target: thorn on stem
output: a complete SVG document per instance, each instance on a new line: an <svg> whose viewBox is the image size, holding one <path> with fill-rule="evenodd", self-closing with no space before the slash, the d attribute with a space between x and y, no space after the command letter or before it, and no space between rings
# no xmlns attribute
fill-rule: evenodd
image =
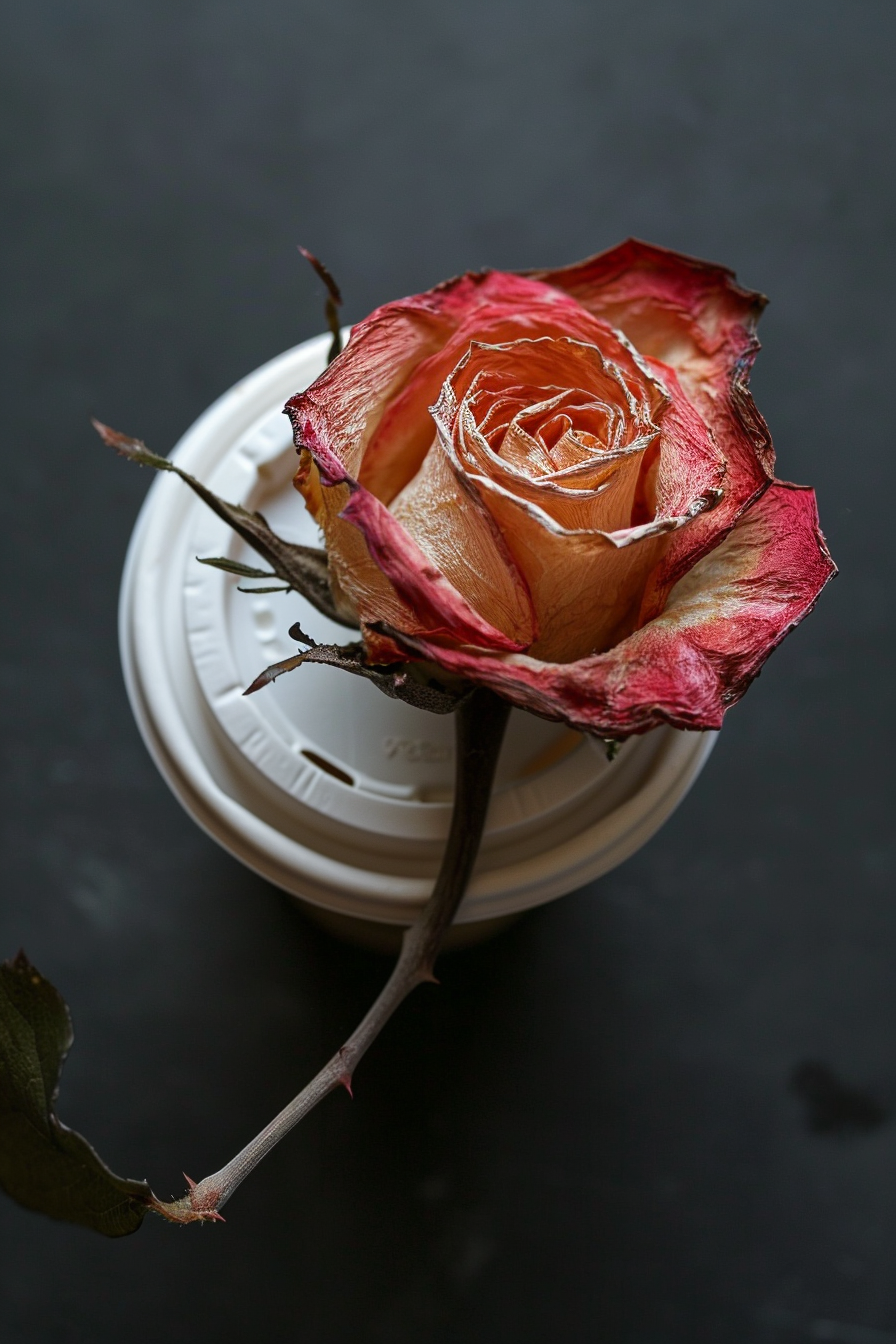
<svg viewBox="0 0 896 1344"><path fill-rule="evenodd" d="M347 1073L339 1074L339 1081L346 1090L351 1098L353 1099L353 1093L351 1083L351 1074Z"/></svg>
<svg viewBox="0 0 896 1344"><path fill-rule="evenodd" d="M305 633L299 622L295 622L289 629L288 633L290 638L298 643L307 645L310 648L317 647L317 641Z"/></svg>
<svg viewBox="0 0 896 1344"><path fill-rule="evenodd" d="M151 1196L150 1207L170 1221L183 1225L190 1222L227 1221L218 1212L216 1206L221 1197L221 1190L213 1188L203 1192L202 1186L206 1183L197 1184L187 1173L182 1173L188 1187L188 1194L165 1205Z"/></svg>

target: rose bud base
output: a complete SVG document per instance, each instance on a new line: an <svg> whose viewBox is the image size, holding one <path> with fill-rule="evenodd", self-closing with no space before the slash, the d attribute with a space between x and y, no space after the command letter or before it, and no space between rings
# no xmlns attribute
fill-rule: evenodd
<svg viewBox="0 0 896 1344"><path fill-rule="evenodd" d="M296 620L318 642L348 642L353 633L329 621L297 594L238 592L264 585L198 563L196 557L224 557L261 568L260 558L178 480L167 473L154 480L134 531L121 590L120 641L127 690L145 743L167 783L194 820L241 862L302 901L328 928L366 943L389 947L428 897L448 831L454 775L452 715L432 715L388 698L362 679L324 666L303 666L247 699L242 692L262 668L297 651L286 633ZM713 748L715 733L686 733L663 727L626 742L611 763L601 741L514 709L508 727L480 858L454 930L455 944L493 931L519 912L577 889L623 861L650 838L680 802ZM287 352L243 379L199 418L173 451L177 462L229 501L260 511L287 540L317 546L320 535L291 483L297 460L283 403L323 370L330 337L319 337Z"/></svg>

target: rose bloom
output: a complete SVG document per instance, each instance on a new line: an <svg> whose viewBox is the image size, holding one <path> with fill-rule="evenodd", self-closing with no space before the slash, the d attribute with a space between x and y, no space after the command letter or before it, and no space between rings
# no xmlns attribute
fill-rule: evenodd
<svg viewBox="0 0 896 1344"><path fill-rule="evenodd" d="M325 536L334 598L341 613L359 623L369 663L421 660L495 690L518 706L617 739L665 723L688 729L716 729L779 641L807 614L835 569L819 530L813 491L775 479L771 438L747 388L763 297L740 287L729 270L636 241L628 243L564 269L516 274L488 271L464 275L417 296L386 304L353 328L347 347L310 388L287 403L301 457L296 483Z"/></svg>

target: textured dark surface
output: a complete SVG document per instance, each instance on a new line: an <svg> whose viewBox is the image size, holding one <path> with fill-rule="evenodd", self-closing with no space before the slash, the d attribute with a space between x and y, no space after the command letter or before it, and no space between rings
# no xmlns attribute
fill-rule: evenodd
<svg viewBox="0 0 896 1344"><path fill-rule="evenodd" d="M22 945L72 1004L77 1041L65 1077L62 1116L87 1134L117 1171L149 1180L163 1197L223 1162L326 1057L381 983L384 963L330 941L193 828L156 775L133 727L116 660L115 595L127 538L149 478L101 449L86 423L90 412L165 451L205 405L247 370L323 326L319 286L294 253L299 239L325 257L346 293L348 319L467 267L559 265L632 234L725 262L772 297L754 389L775 435L782 475L817 485L824 525L842 574L732 715L713 758L687 802L650 846L601 883L529 918L497 942L444 963L442 987L412 999L359 1072L354 1100L332 1096L229 1204L227 1227L179 1231L155 1222L115 1244L0 1203L0 1332L11 1344L298 1339L316 1344L567 1340L613 1344L886 1344L896 1341L896 1124L818 1126L793 1081L807 1060L891 1114L896 1103L896 942L892 818L894 219L892 5L457 1L452 4L204 0L32 0L4 7L2 65L3 526L3 956Z"/></svg>

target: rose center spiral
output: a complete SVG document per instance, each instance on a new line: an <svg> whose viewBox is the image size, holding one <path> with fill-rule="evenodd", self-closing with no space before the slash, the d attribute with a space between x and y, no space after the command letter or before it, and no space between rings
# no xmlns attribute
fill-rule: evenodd
<svg viewBox="0 0 896 1344"><path fill-rule="evenodd" d="M623 409L580 388L533 387L515 386L496 394L482 389L466 399L465 406L491 454L532 479L566 481L570 489L589 489L588 479L581 479L580 469L592 465L599 468L601 457L618 450L625 441L626 418Z"/></svg>

